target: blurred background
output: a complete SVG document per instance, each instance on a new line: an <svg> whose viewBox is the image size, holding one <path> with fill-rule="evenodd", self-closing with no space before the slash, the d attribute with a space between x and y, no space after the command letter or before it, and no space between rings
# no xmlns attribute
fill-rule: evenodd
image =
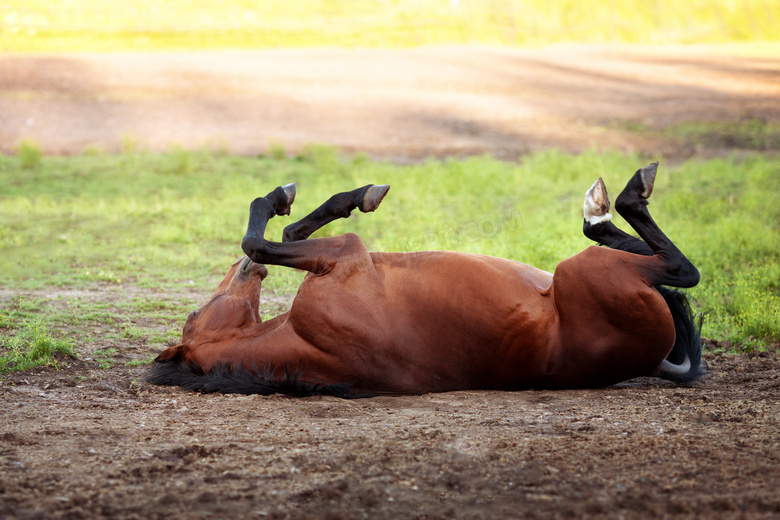
<svg viewBox="0 0 780 520"><path fill-rule="evenodd" d="M299 47L320 46L369 47L406 47L422 45L477 43L512 45L538 45L561 42L670 44L714 43L777 40L780 36L780 3L776 0L654 0L650 1L616 0L305 0L274 1L146 0L5 0L0 3L0 48L7 51L89 51Z"/></svg>
<svg viewBox="0 0 780 520"><path fill-rule="evenodd" d="M94 149L116 153L133 147L162 152L174 148L222 150L244 155L265 153L276 145L296 154L308 143L326 143L348 153L363 153L395 161L488 154L507 160L552 147L577 153L589 149L636 152L676 159L731 152L735 149L768 150L780 147L780 5L777 0L658 0L639 2L631 0L292 0L288 1L140 0L5 0L0 3L0 131L0 152L14 154L27 142L50 154L72 154Z"/></svg>

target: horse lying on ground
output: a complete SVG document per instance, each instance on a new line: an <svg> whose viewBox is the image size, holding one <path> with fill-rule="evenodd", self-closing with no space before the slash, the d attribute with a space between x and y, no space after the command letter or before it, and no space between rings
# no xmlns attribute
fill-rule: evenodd
<svg viewBox="0 0 780 520"><path fill-rule="evenodd" d="M584 235L607 247L592 246L558 264L554 275L512 260L460 252L370 253L356 234L306 240L310 234L334 219L348 217L352 210L375 211L390 187L370 185L334 196L307 217L285 228L281 244L264 238L267 221L275 215L289 215L296 191L292 183L251 202L248 228L241 247L247 256L233 264L209 302L187 318L181 343L159 354L149 380L154 384L175 385L204 392L326 394L348 397L382 394L416 394L466 389L551 389L605 386L639 376L656 376L687 384L702 375L700 334L684 294L663 286L690 288L700 281L697 269L655 224L647 208L657 169L656 162L636 172L617 199L616 209L642 238L636 238L618 229L610 220L610 203L601 177L587 190L584 208ZM262 323L258 311L261 283L268 273L264 263L308 270L289 311Z"/></svg>

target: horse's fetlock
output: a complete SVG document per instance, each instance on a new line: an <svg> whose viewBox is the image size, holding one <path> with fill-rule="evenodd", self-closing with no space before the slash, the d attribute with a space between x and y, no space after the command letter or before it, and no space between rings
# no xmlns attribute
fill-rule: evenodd
<svg viewBox="0 0 780 520"><path fill-rule="evenodd" d="M615 208L618 213L622 215L627 214L634 214L642 211L643 209L648 203L646 199L639 198L636 194L629 192L627 196L624 191L618 198L615 203Z"/></svg>
<svg viewBox="0 0 780 520"><path fill-rule="evenodd" d="M690 262L686 261L682 267L681 265L680 275L683 280L681 283L681 287L693 287L699 284L700 278L700 273L698 269Z"/></svg>

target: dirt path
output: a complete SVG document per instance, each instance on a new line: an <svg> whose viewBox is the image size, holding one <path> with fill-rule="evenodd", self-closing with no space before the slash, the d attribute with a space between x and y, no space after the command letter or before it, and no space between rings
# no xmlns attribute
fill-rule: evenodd
<svg viewBox="0 0 780 520"><path fill-rule="evenodd" d="M0 55L0 151L13 152L22 138L34 138L50 153L81 153L88 145L114 152L133 139L149 149L166 150L172 146L224 148L242 154L259 154L274 140L292 151L311 141L398 160L489 152L505 159L537 149L555 147L576 152L587 148L643 151L655 155L685 157L698 151L630 128L662 128L679 122L761 120L780 123L780 51L772 57L745 57L731 47L620 47L562 46L539 50L521 50L481 47L448 47L401 50L286 50L142 54Z"/></svg>

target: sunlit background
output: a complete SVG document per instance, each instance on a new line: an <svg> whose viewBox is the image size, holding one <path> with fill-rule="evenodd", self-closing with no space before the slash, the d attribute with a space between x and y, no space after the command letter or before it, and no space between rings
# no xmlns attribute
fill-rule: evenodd
<svg viewBox="0 0 780 520"><path fill-rule="evenodd" d="M307 0L276 1L148 0L6 0L0 4L0 48L7 51L88 51L333 46L356 47L402 47L437 44L474 43L517 45L536 45L560 42L624 42L650 44L713 43L780 40L780 3L776 0L659 0L640 2L629 0Z"/></svg>

